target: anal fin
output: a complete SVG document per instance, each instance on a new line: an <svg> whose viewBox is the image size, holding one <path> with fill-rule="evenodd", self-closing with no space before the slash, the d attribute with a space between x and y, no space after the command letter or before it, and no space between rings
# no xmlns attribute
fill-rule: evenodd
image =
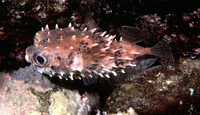
<svg viewBox="0 0 200 115"><path fill-rule="evenodd" d="M137 57L135 61L136 61L136 63L137 67L136 65L137 70L140 70L141 71L146 69L150 67L154 64L155 64L155 63L158 58L158 57L151 55L142 55L144 56Z"/></svg>

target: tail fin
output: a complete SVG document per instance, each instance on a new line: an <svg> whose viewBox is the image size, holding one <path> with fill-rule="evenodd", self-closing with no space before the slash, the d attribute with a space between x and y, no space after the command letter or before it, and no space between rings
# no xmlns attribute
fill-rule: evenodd
<svg viewBox="0 0 200 115"><path fill-rule="evenodd" d="M163 40L159 41L156 45L151 48L151 50L152 54L159 57L163 60L167 62L173 62L174 60L172 55L171 52L170 48L167 41L166 40Z"/></svg>

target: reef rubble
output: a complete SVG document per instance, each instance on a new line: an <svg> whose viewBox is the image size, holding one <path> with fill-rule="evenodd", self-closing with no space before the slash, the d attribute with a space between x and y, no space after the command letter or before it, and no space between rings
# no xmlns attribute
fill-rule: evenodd
<svg viewBox="0 0 200 115"><path fill-rule="evenodd" d="M146 71L142 72L138 75L137 79L130 78L126 83L122 84L117 88L113 92L108 98L106 105L106 109L107 113L116 113L127 112L131 108L138 114L192 114L200 114L200 110L199 109L200 105L198 101L200 93L200 60L185 59L181 58L176 64L164 65L160 65L150 68Z"/></svg>

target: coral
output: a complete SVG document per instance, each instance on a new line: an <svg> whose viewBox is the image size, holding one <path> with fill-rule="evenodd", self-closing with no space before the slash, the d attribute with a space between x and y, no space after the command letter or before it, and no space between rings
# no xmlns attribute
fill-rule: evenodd
<svg viewBox="0 0 200 115"><path fill-rule="evenodd" d="M12 80L12 78L8 75L10 74L1 73L0 78L2 82L1 81L0 96L0 114L3 115L14 115L12 114L21 115L26 115L30 113L34 113L38 112L38 110L36 106L36 102L37 98L36 96L32 95L29 89L30 86L23 81Z"/></svg>
<svg viewBox="0 0 200 115"><path fill-rule="evenodd" d="M9 74L13 75L11 76L7 73L1 73L0 76L0 114L3 115L7 115L7 114L11 115L15 114L16 115L25 115L34 114L39 115L37 114L62 115L68 114L70 113L75 115L78 114L82 115L83 114L88 114L97 108L99 104L99 98L98 94L85 92L85 94L81 95L79 94L78 90L76 90L64 89L60 87L50 83L50 81L48 80L43 76L36 71L34 70L33 66L30 66L25 68L21 68L17 71L13 71Z"/></svg>
<svg viewBox="0 0 200 115"><path fill-rule="evenodd" d="M76 102L76 97L75 97L77 93L78 92L74 92L69 90L65 90L61 91L58 91L54 93L50 96L50 101L51 105L49 107L49 113L52 115L57 115L55 114L64 115L68 114L75 115L77 114L78 104Z"/></svg>
<svg viewBox="0 0 200 115"><path fill-rule="evenodd" d="M52 93L50 97L50 101L51 105L49 107L49 113L52 115L64 115L68 114L73 115L86 115L90 113L99 102L99 98L98 95L91 95L87 93L86 94L82 96L76 91L63 89L63 90Z"/></svg>

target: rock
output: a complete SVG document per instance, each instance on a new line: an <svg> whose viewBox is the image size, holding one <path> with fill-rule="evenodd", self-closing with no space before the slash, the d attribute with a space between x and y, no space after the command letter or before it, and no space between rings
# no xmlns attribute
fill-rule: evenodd
<svg viewBox="0 0 200 115"><path fill-rule="evenodd" d="M166 66L167 65L160 65L149 69L143 72L138 75L137 79L129 79L128 83L123 84L116 88L112 94L108 99L106 103L106 110L108 114L113 113L122 112L126 112L131 106L135 111L136 113L141 114L188 114L190 113L195 114L199 114L199 108L200 92L199 88L200 84L200 61L198 60L184 59L180 59L179 63Z"/></svg>
<svg viewBox="0 0 200 115"><path fill-rule="evenodd" d="M89 93L85 92L83 95L79 94L79 91L75 89L76 90L66 89L64 88L53 84L42 75L37 73L32 66L28 66L30 67L21 68L17 71L13 71L9 74L10 73L0 73L0 114L3 115L7 115L7 114L11 115L15 114L16 115L30 115L28 114L35 115L43 114L48 115L64 115L68 114L75 115L87 115L91 113L92 111L96 109L97 105L99 105L99 97L97 93Z"/></svg>

